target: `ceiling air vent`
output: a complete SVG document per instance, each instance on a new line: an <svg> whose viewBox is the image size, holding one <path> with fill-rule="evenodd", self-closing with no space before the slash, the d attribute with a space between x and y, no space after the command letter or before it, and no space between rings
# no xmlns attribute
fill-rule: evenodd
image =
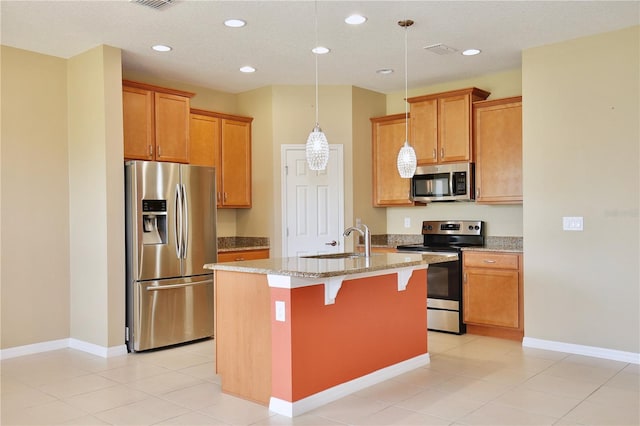
<svg viewBox="0 0 640 426"><path fill-rule="evenodd" d="M156 9L160 9L166 6L171 4L174 0L130 0L131 2L150 7Z"/></svg>
<svg viewBox="0 0 640 426"><path fill-rule="evenodd" d="M452 47L439 43L435 44L434 44L427 46L425 46L424 49L430 52L440 55L444 55L454 53L458 51L458 50Z"/></svg>

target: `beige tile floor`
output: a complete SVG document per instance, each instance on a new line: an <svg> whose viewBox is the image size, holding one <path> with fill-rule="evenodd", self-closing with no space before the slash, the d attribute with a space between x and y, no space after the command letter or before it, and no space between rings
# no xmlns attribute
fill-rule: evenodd
<svg viewBox="0 0 640 426"><path fill-rule="evenodd" d="M640 425L640 369L638 365L554 352L523 348L516 342L470 335L458 336L431 332L429 336L431 361L429 365L361 391L293 419L273 414L265 407L220 393L219 376L214 375L214 340L209 340L164 350L104 359L71 349L67 349L4 360L0 364L2 425L62 424L75 425L457 425Z"/></svg>

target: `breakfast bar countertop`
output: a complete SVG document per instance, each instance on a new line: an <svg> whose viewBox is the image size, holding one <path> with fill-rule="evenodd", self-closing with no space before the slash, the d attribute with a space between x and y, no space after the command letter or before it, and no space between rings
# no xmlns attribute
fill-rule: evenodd
<svg viewBox="0 0 640 426"><path fill-rule="evenodd" d="M344 258L324 258L302 257L273 258L221 263L213 263L204 265L206 269L273 275L309 278L321 278L366 273L370 272L396 269L449 261L457 259L457 254L431 254L427 255L408 253L374 253L369 258L359 255L355 255Z"/></svg>

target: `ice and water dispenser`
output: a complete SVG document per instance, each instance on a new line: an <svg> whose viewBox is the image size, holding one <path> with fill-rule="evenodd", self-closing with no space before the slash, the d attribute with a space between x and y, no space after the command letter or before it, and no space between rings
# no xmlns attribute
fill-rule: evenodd
<svg viewBox="0 0 640 426"><path fill-rule="evenodd" d="M147 245L152 244L167 244L167 209L166 200L150 200L142 199L142 243Z"/></svg>

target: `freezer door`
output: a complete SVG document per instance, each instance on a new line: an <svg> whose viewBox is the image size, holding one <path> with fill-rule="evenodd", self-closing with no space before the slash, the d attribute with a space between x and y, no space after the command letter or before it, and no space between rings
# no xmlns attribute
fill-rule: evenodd
<svg viewBox="0 0 640 426"><path fill-rule="evenodd" d="M183 279L141 282L134 282L133 309L134 320L133 333L133 351L139 351L166 346L212 336L214 332L213 300L213 274Z"/></svg>
<svg viewBox="0 0 640 426"><path fill-rule="evenodd" d="M183 240L184 244L183 275L188 276L209 273L210 271L203 268L204 264L217 262L216 210L215 169L210 167L206 167L183 165L181 170L182 184L184 192L183 217Z"/></svg>
<svg viewBox="0 0 640 426"><path fill-rule="evenodd" d="M131 281L170 278L182 276L181 261L178 255L178 236L181 229L177 209L179 207L180 165L171 163L136 161L127 164L126 182L127 196L127 246Z"/></svg>

